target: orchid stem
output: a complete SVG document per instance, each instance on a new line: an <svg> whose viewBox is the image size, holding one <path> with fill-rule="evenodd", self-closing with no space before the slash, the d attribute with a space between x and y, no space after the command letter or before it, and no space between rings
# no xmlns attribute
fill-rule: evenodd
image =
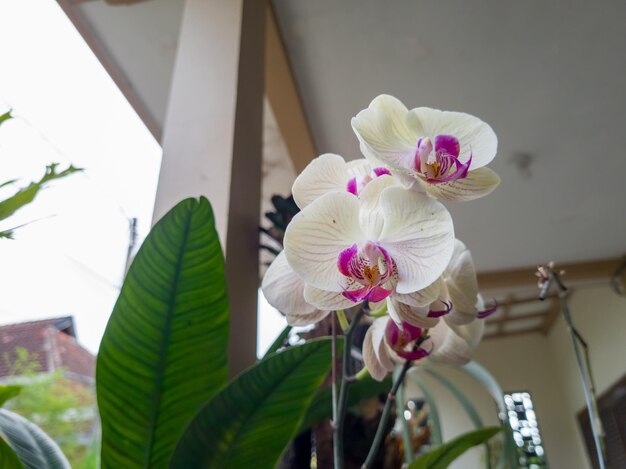
<svg viewBox="0 0 626 469"><path fill-rule="evenodd" d="M406 374L413 361L407 360L396 378L388 395L373 442L366 459L361 469L367 469L371 468L378 452L379 447L383 439L387 425L387 421L397 393L400 386L403 382Z"/></svg>
<svg viewBox="0 0 626 469"><path fill-rule="evenodd" d="M331 344L332 356L332 374L331 378L332 384L331 383L332 391L332 411L333 425L336 421L337 417L337 378L336 374L337 368L337 362L336 364L337 355L336 348L337 340L335 318L335 314L333 314L331 318L331 330L332 340Z"/></svg>
<svg viewBox="0 0 626 469"><path fill-rule="evenodd" d="M363 367L360 371L356 373L355 377L356 381L360 381L370 376L369 370L365 367Z"/></svg>
<svg viewBox="0 0 626 469"><path fill-rule="evenodd" d="M351 383L350 376L350 365L352 341L354 331L365 311L361 308L355 315L352 321L345 330L344 335L344 344L342 365L341 382L337 407L337 414L333 421L333 445L334 469L343 469L343 432L345 416L347 410L348 394L348 389Z"/></svg>
<svg viewBox="0 0 626 469"><path fill-rule="evenodd" d="M349 322L343 310L337 310L336 313L341 327L344 332L349 328Z"/></svg>
<svg viewBox="0 0 626 469"><path fill-rule="evenodd" d="M383 306L380 308L374 311L372 311L369 315L376 318L384 316L387 314L387 303L385 302Z"/></svg>

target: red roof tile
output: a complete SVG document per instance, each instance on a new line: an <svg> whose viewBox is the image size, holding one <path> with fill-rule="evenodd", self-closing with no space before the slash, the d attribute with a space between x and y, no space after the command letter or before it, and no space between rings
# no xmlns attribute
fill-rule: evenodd
<svg viewBox="0 0 626 469"><path fill-rule="evenodd" d="M60 369L85 377L93 378L95 374L95 357L76 342L73 317L64 317L0 326L0 377L9 376L15 374L14 366L17 348L22 348L28 351L30 357L35 357L39 372L48 372Z"/></svg>

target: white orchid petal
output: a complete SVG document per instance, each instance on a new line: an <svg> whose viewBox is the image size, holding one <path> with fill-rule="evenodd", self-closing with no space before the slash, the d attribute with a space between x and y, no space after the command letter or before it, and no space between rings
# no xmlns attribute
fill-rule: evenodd
<svg viewBox="0 0 626 469"><path fill-rule="evenodd" d="M304 297L307 302L322 310L329 311L350 308L356 304L343 296L341 292L332 292L323 290L316 288L311 285L306 285L304 289Z"/></svg>
<svg viewBox="0 0 626 469"><path fill-rule="evenodd" d="M460 326L468 324L476 320L476 313L471 314L457 310L453 307L449 314L444 316L444 319L450 327Z"/></svg>
<svg viewBox="0 0 626 469"><path fill-rule="evenodd" d="M428 286L418 291L406 294L395 294L394 298L401 302L411 306L419 307L428 306L440 297L441 292L445 285L444 282L443 277L439 277L437 280Z"/></svg>
<svg viewBox="0 0 626 469"><path fill-rule="evenodd" d="M443 320L434 328L429 331L434 347L433 353L429 356L433 362L455 365L465 364L471 360L473 353L483 334L484 330L484 321L480 320L476 320L469 324L461 327L465 328L462 334L457 333L448 326Z"/></svg>
<svg viewBox="0 0 626 469"><path fill-rule="evenodd" d="M405 167L407 160L412 160L416 149L417 137L407 125L406 121L408 110L398 99L388 95L380 95L371 102L368 108L358 113L352 120L352 126L361 144L361 149L365 156L374 160L379 160L398 167Z"/></svg>
<svg viewBox="0 0 626 469"><path fill-rule="evenodd" d="M323 290L340 292L345 279L338 269L337 264L339 253L350 246L363 240L363 234L359 224L359 216L360 204L357 197L347 192L336 192L327 194L315 200L293 218L286 231L284 241L286 257L290 265L306 283Z"/></svg>
<svg viewBox="0 0 626 469"><path fill-rule="evenodd" d="M311 161L294 182L292 189L293 196L296 203L301 210L318 198L329 192L345 191L349 175L345 160L339 155L327 153L320 156Z"/></svg>
<svg viewBox="0 0 626 469"><path fill-rule="evenodd" d="M374 348L374 352L379 363L388 371L393 370L394 364L390 357L386 343L384 339L386 326L389 319L388 317L384 317L380 318L377 318L372 324L368 330L372 330L372 341Z"/></svg>
<svg viewBox="0 0 626 469"><path fill-rule="evenodd" d="M367 238L373 240L378 239L382 232L385 222L384 215L381 210L380 197L384 189L393 186L397 184L396 180L391 176L385 174L370 181L361 192L359 198L361 201L360 220L361 226Z"/></svg>
<svg viewBox="0 0 626 469"><path fill-rule="evenodd" d="M368 159L361 158L360 159L352 160L346 163L346 167L349 178L356 177L364 177L369 175L372 171L372 167Z"/></svg>
<svg viewBox="0 0 626 469"><path fill-rule="evenodd" d="M442 200L446 200L456 202L468 201L477 199L487 195L494 191L500 183L500 178L495 172L488 168L484 167L469 172L465 178L459 179L445 183L433 184L420 180L419 182L423 189L433 197Z"/></svg>
<svg viewBox="0 0 626 469"><path fill-rule="evenodd" d="M470 166L470 171L484 166L491 162L496 155L498 142L496 134L489 125L477 117L461 112L444 111L423 107L419 107L409 111L406 120L408 126L414 135L433 138L438 135L451 135L457 138L460 144L460 150L459 159L463 162L468 161L471 152L472 162Z"/></svg>
<svg viewBox="0 0 626 469"><path fill-rule="evenodd" d="M449 316L450 323L457 324L465 324L475 317L477 312L476 306L478 294L478 287L476 273L470 251L466 247L460 240L455 240L455 246L451 260L444 273L447 292L450 300L453 306L453 310Z"/></svg>
<svg viewBox="0 0 626 469"><path fill-rule="evenodd" d="M367 330L362 347L363 361L365 366L373 378L378 381L382 381L387 374L387 369L382 365L378 359L373 341L373 336L374 332L372 326Z"/></svg>
<svg viewBox="0 0 626 469"><path fill-rule="evenodd" d="M453 332L467 342L468 346L473 349L479 344L482 338L484 331L484 321L480 319L476 319L465 325L448 325Z"/></svg>
<svg viewBox="0 0 626 469"><path fill-rule="evenodd" d="M408 294L422 289L433 283L443 272L450 260L454 244L454 230L451 216L442 204L422 194L397 187L388 187L381 193L380 202L385 218L385 225L379 242L388 252L396 264L398 275L397 293Z"/></svg>
<svg viewBox="0 0 626 469"><path fill-rule="evenodd" d="M314 312L308 314L302 315L293 315L287 314L286 317L287 322L290 326L299 327L311 325L316 323L324 319L331 311L324 311L316 309Z"/></svg>
<svg viewBox="0 0 626 469"><path fill-rule="evenodd" d="M276 258L268 268L262 282L262 291L268 302L284 314L289 315L305 315L313 312L317 309L305 301L304 294L304 283L300 277L295 273L288 263L283 250Z"/></svg>
<svg viewBox="0 0 626 469"><path fill-rule="evenodd" d="M428 306L420 307L411 306L388 297L388 302L387 304L389 315L395 322L399 324L403 322L422 328L431 328L436 326L439 321L439 318L431 318L427 316L429 310Z"/></svg>

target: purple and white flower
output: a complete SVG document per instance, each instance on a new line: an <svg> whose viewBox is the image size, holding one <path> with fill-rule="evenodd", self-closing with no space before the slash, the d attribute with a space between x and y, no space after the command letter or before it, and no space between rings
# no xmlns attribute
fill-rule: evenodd
<svg viewBox="0 0 626 469"><path fill-rule="evenodd" d="M394 294L411 294L428 286L438 278L449 263L454 243L454 232L451 218L447 210L440 203L417 192L408 190L396 185L392 177L382 174L365 185L357 197L349 191L329 192L308 204L291 222L286 232L284 242L286 258L290 266L305 283L304 295L307 302L321 309L342 309L347 299L354 305L363 301L378 302Z"/></svg>
<svg viewBox="0 0 626 469"><path fill-rule="evenodd" d="M391 175L390 171L383 166L372 167L369 161L363 158L347 162L339 155L327 153L319 156L310 163L295 180L292 188L292 192L297 205L302 209L318 198L330 192L348 192L358 196L371 181L384 175Z"/></svg>
<svg viewBox="0 0 626 469"><path fill-rule="evenodd" d="M380 95L373 100L367 109L360 112L352 120L352 126L360 142L361 150L373 165L387 165L403 175L406 182L416 189L443 200L462 201L475 199L491 193L499 184L500 180L496 173L485 167L495 157L497 149L497 137L489 125L476 117L465 113L445 111L422 107L409 110L397 99L388 95Z"/></svg>
<svg viewBox="0 0 626 469"><path fill-rule="evenodd" d="M425 360L443 364L456 365L464 364L469 361L484 332L484 321L475 321L458 329L451 328L443 321L439 322L435 327L428 329L417 327L405 322L398 324L387 316L375 320L367 331L363 345L363 358L365 366L373 378L380 381L392 370L396 364L409 360L418 365Z"/></svg>

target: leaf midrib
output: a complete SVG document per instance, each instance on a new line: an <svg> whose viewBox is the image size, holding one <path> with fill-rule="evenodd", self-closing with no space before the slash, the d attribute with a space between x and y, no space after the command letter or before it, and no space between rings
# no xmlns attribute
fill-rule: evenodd
<svg viewBox="0 0 626 469"><path fill-rule="evenodd" d="M185 225L183 237L177 259L176 269L173 284L172 292L168 308L162 343L159 353L157 372L155 380L155 388L153 396L153 403L151 415L148 428L149 432L148 439L149 437L143 468L151 468L151 459L155 442L156 424L158 421L162 391L162 386L165 373L166 354L165 352L171 333L171 327L176 301L183 261L191 230L191 221L195 207L192 205L188 211L185 221Z"/></svg>

